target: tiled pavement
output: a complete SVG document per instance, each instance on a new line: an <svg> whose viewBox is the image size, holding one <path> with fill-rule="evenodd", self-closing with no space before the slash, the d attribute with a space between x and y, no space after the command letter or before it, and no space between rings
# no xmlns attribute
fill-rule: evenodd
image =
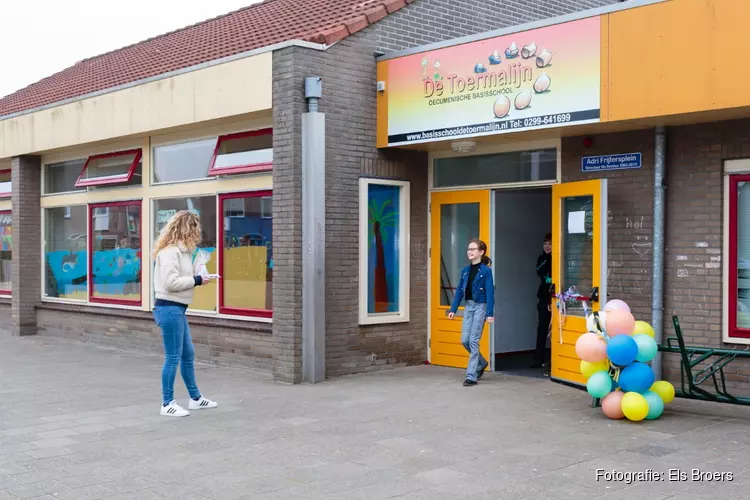
<svg viewBox="0 0 750 500"><path fill-rule="evenodd" d="M660 420L639 424L609 421L589 405L587 394L546 380L487 374L478 387L463 388L460 370L423 366L327 381L317 385L290 386L273 383L268 377L245 370L199 365L198 383L206 395L219 401L219 409L198 411L181 420L158 416L160 356L64 342L42 337L13 338L3 332L0 336L0 500L17 499L61 500L178 498L183 499L451 499L603 499L653 500L673 497L681 500L750 498L750 409L676 400ZM596 480L597 468L623 473L674 470L734 473L732 481L654 481L636 482ZM181 402L187 397L179 376L176 391Z"/></svg>

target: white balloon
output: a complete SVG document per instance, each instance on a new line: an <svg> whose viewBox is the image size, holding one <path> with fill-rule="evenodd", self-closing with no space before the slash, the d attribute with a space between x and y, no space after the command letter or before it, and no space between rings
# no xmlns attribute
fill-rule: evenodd
<svg viewBox="0 0 750 500"><path fill-rule="evenodd" d="M597 327L594 314L589 314L586 322L587 326L587 330L594 333L601 332L605 330L606 312L602 311L597 311L599 327Z"/></svg>

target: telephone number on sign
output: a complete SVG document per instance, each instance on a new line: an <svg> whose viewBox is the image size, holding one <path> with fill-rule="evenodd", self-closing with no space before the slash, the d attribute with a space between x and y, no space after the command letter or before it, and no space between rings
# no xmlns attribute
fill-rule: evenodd
<svg viewBox="0 0 750 500"><path fill-rule="evenodd" d="M523 126L526 127L545 125L570 122L571 120L571 113L564 113L562 114L557 114L541 116L537 117L525 118L523 121Z"/></svg>

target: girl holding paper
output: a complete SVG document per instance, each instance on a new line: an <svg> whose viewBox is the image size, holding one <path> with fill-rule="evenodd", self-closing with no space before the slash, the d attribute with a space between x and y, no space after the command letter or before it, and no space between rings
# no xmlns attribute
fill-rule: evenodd
<svg viewBox="0 0 750 500"><path fill-rule="evenodd" d="M190 397L188 409L193 410L217 407L217 403L202 396L196 384L194 368L194 348L186 315L186 310L193 298L194 288L210 282L212 278L205 272L205 262L195 273L191 255L201 240L201 226L197 215L186 211L182 211L175 214L161 231L154 250L155 261L154 274L155 307L153 313L156 323L161 329L165 353L165 360L162 371L162 386L163 400L161 410L161 416L181 417L189 415L189 411L180 406L174 399L174 384L178 364Z"/></svg>

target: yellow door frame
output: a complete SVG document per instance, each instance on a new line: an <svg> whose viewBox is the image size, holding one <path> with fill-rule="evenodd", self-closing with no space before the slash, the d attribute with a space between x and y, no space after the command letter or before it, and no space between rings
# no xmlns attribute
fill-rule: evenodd
<svg viewBox="0 0 750 500"><path fill-rule="evenodd" d="M479 234L474 236L488 243L488 254L491 250L489 244L491 227L490 222L491 189L476 190L436 191L430 193L430 246L429 315L428 344L429 360L431 364L461 368L465 369L468 361L468 354L460 343L463 306L459 307L459 312L453 320L449 320L447 316L450 306L442 306L440 301L441 285L441 205L479 203ZM484 330L480 344L480 352L490 363L487 370L493 365L490 352L491 336L490 324L485 323ZM466 245L469 241L455 243L459 245Z"/></svg>
<svg viewBox="0 0 750 500"><path fill-rule="evenodd" d="M557 294L561 294L569 284L561 282L563 265L565 257L562 252L565 236L563 232L563 199L580 196L591 196L593 201L592 214L592 288L598 288L599 301L587 303L591 310L598 310L607 301L607 179L596 179L592 180L557 184L552 186L552 235L553 241L552 280ZM561 313L558 307L560 301L552 300L552 325L550 338L551 352L551 378L576 385L585 385L585 379L580 372L580 360L575 352L575 343L579 336L587 331L585 317L566 315L561 324ZM593 290L579 290L578 293L588 296Z"/></svg>

